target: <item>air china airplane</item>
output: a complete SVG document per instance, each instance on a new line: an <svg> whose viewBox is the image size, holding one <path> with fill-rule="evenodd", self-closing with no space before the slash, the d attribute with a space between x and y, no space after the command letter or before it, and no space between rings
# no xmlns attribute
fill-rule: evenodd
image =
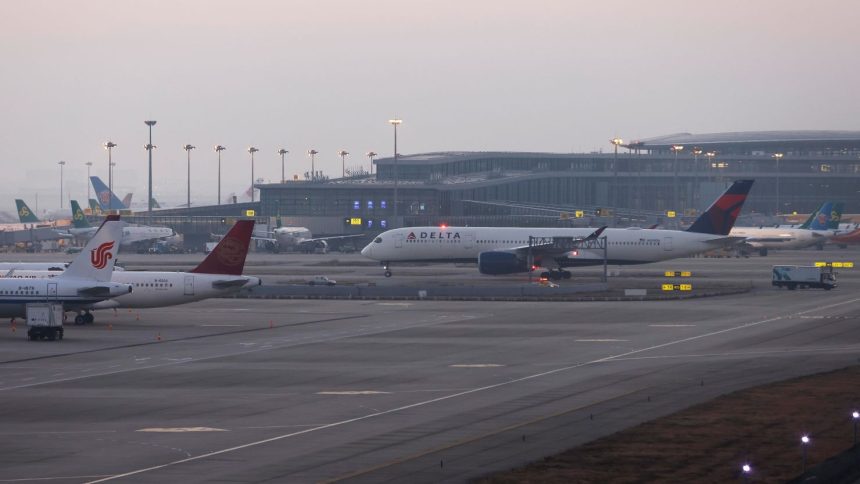
<svg viewBox="0 0 860 484"><path fill-rule="evenodd" d="M61 303L65 307L97 304L98 302L131 293L133 289L131 284L111 280L118 250L121 227L117 217L107 219L95 236L91 239L83 251L76 257L65 271L54 278L37 280L0 279L0 316L15 317L26 316L26 305L33 303ZM57 332L62 339L62 330L58 328ZM52 339L57 334L53 333L49 338Z"/></svg>
<svg viewBox="0 0 860 484"><path fill-rule="evenodd" d="M477 262L479 271L484 274L508 274L529 272L532 268L529 259L530 252L534 265L551 270L540 275L555 279L570 278L571 274L563 268L603 264L604 250L597 247L596 238L606 236L608 264L642 264L688 256L735 243L740 239L728 236L752 185L754 180L736 181L722 196L685 231L626 228L521 228L491 227L416 227L395 229L384 232L361 251L364 256L381 261L387 278L391 276L390 266L391 262ZM533 236L531 249L528 241Z"/></svg>
<svg viewBox="0 0 860 484"><path fill-rule="evenodd" d="M148 226L133 225L125 224L122 233L121 245L125 247L132 246L138 243L167 238L171 237L175 235L172 229L168 227ZM79 204L76 200L71 200L72 212L72 223L73 227L68 229L68 233L72 236L86 238L92 236L96 229L87 220Z"/></svg>
<svg viewBox="0 0 860 484"><path fill-rule="evenodd" d="M133 292L118 297L78 304L66 304L65 310L79 312L75 319L75 324L91 323L95 320L90 310L118 308L145 308L173 306L234 293L244 288L260 285L262 281L258 277L243 276L242 273L254 224L254 220L241 220L236 223L207 257L195 268L188 272L118 271L113 273L111 280L115 283L134 288ZM38 271L14 270L2 276L3 279L50 279L63 277L65 273L53 271Z"/></svg>

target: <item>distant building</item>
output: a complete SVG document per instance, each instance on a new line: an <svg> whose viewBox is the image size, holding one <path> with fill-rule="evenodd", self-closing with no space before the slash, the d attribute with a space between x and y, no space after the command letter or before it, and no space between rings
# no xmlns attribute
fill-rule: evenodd
<svg viewBox="0 0 860 484"><path fill-rule="evenodd" d="M334 233L383 230L392 224L395 169L398 183L398 213L404 225L448 223L494 223L494 218L515 213L517 205L596 210L602 208L660 213L671 210L692 215L706 208L732 179L752 178L757 181L743 212L776 213L778 199L780 213L809 212L826 199L846 202L846 211L860 211L860 131L770 131L704 134L679 134L622 143L617 159L608 143L607 153L569 154L506 152L441 152L399 156L396 166L393 158L375 159L376 175L350 178L260 185L260 216L280 216L293 225L317 225L315 232Z"/></svg>

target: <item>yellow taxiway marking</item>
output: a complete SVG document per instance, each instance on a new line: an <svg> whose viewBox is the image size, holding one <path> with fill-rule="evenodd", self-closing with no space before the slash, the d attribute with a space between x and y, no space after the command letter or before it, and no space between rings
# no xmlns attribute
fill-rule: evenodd
<svg viewBox="0 0 860 484"><path fill-rule="evenodd" d="M384 394L388 394L391 392L377 391L371 391L368 390L364 391L326 391L316 392L317 395L367 395Z"/></svg>
<svg viewBox="0 0 860 484"><path fill-rule="evenodd" d="M219 432L228 431L225 429L214 428L204 427L177 427L175 428L149 428L139 429L135 431L138 432L168 433L199 432Z"/></svg>

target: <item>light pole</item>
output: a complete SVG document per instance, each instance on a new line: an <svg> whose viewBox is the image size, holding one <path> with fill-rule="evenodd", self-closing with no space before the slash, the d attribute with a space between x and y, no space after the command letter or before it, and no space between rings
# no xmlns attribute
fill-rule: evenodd
<svg viewBox="0 0 860 484"><path fill-rule="evenodd" d="M811 439L806 435L801 436L802 459L802 473L804 473L806 469L807 455L807 449L811 442Z"/></svg>
<svg viewBox="0 0 860 484"><path fill-rule="evenodd" d="M613 177L613 191L612 200L613 210L617 212L618 200L618 146L624 142L620 137L615 137L609 141L614 145Z"/></svg>
<svg viewBox="0 0 860 484"><path fill-rule="evenodd" d="M190 154L191 150L195 149L197 147L187 144L182 147L187 153L187 208L191 209L190 190Z"/></svg>
<svg viewBox="0 0 860 484"><path fill-rule="evenodd" d="M742 472L745 484L749 482L749 478L752 470L751 466L748 464L744 464L742 467Z"/></svg>
<svg viewBox="0 0 860 484"><path fill-rule="evenodd" d="M708 159L708 166L711 170L708 170L708 173L711 173L712 168L713 170L714 157L716 156L716 152L712 151L710 151L705 153L705 155Z"/></svg>
<svg viewBox="0 0 860 484"><path fill-rule="evenodd" d="M108 186L111 195L110 195L108 203L108 209L112 210L113 189L112 182L113 179L112 174L113 165L112 160L112 149L118 145L109 140L108 142L104 143L104 148L108 150L109 156L109 182Z"/></svg>
<svg viewBox="0 0 860 484"><path fill-rule="evenodd" d="M694 156L694 185L693 202L694 208L698 210L699 205L700 193L698 166L698 156L702 154L703 150L699 148L693 148L692 152Z"/></svg>
<svg viewBox="0 0 860 484"><path fill-rule="evenodd" d="M289 151L283 148L280 148L277 153L281 155L282 173L281 184L285 183L285 154L289 153Z"/></svg>
<svg viewBox="0 0 860 484"><path fill-rule="evenodd" d="M684 147L681 145L673 145L670 150L674 153L673 170L673 205L672 210L678 211L680 210L679 199L678 174L678 152L683 150Z"/></svg>
<svg viewBox="0 0 860 484"><path fill-rule="evenodd" d="M63 207L63 169L66 163L65 161L59 161L58 164L60 167L60 209L64 208Z"/></svg>
<svg viewBox="0 0 860 484"><path fill-rule="evenodd" d="M87 178L86 182L87 190L87 203L89 203L89 199L91 198L90 191L90 174L91 166L94 164L91 162L86 162L85 164L87 167Z"/></svg>
<svg viewBox="0 0 860 484"><path fill-rule="evenodd" d="M310 179L312 182L315 178L315 155L319 153L317 150L313 149L309 150L308 151L308 155L312 156L311 157L312 163L311 175Z"/></svg>
<svg viewBox="0 0 860 484"><path fill-rule="evenodd" d="M779 216L780 210L780 162L784 155L783 153L775 153L772 156L776 161L776 210L775 215Z"/></svg>
<svg viewBox="0 0 860 484"><path fill-rule="evenodd" d="M152 151L155 147L152 143L152 127L156 124L156 120L148 120L144 122L149 128L149 142L144 146L148 153L148 217L151 218L153 206L153 199L152 188L153 184L152 165Z"/></svg>
<svg viewBox="0 0 860 484"><path fill-rule="evenodd" d="M216 151L218 158L218 175L217 200L217 204L220 205L221 203L221 152L227 148L221 145L216 145L213 150Z"/></svg>
<svg viewBox="0 0 860 484"><path fill-rule="evenodd" d="M254 185L255 178L254 177L254 154L260 150L252 146L247 149L251 156L251 200L252 204L255 200Z"/></svg>
<svg viewBox="0 0 860 484"><path fill-rule="evenodd" d="M346 177L345 176L345 157L350 154L349 153L349 152L345 150L341 150L337 153L342 159L342 178Z"/></svg>
<svg viewBox="0 0 860 484"><path fill-rule="evenodd" d="M370 161L370 173L372 176L373 172L373 160L376 155L378 154L372 151L370 151L365 154L367 155Z"/></svg>
<svg viewBox="0 0 860 484"><path fill-rule="evenodd" d="M394 182L394 186L393 215L394 213L393 222L393 229L398 227L398 174L398 161L397 138L397 127L402 123L402 119L395 118L388 121L394 127L394 166L393 170Z"/></svg>

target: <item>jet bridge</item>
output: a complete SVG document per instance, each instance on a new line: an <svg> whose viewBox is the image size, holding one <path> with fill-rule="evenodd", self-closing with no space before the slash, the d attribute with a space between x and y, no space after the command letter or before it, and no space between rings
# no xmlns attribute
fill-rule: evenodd
<svg viewBox="0 0 860 484"><path fill-rule="evenodd" d="M608 249L607 236L602 236L595 238L528 236L527 265L529 269L529 282L532 282L532 267L534 267L535 253L540 253L546 257L555 258L554 253L558 256L574 251L585 249L603 251L603 269L602 282L607 282ZM566 279L571 277L569 271L560 269L556 271L551 271L540 274L550 279Z"/></svg>

